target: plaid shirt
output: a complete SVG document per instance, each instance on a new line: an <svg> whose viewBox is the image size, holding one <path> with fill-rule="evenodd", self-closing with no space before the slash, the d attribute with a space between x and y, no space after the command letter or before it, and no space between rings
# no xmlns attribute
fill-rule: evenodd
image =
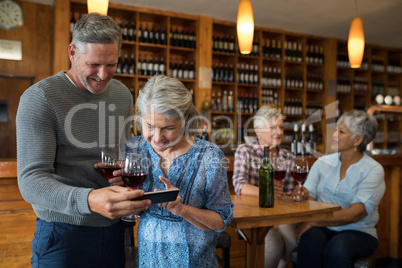
<svg viewBox="0 0 402 268"><path fill-rule="evenodd" d="M263 160L264 154L257 141L249 144L243 144L238 147L235 154L233 177L232 179L235 191L236 194L240 194L242 188L244 184L248 184L258 186L259 184L259 170ZM287 171L285 177L283 181L283 187L285 195L289 195L292 193L293 189L296 184L295 180L292 178L290 170L295 158L288 150L277 147L279 151L278 154L286 159L287 167ZM272 157L276 157L273 154Z"/></svg>

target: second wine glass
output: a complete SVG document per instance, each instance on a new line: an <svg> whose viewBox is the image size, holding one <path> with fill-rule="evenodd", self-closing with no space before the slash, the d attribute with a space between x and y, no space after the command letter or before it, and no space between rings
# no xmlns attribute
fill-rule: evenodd
<svg viewBox="0 0 402 268"><path fill-rule="evenodd" d="M123 160L121 164L121 176L123 181L126 186L134 190L139 189L142 187L148 174L149 160L146 153L138 153L126 152ZM136 213L126 216L122 217L122 220L129 222L138 222L141 218L140 214Z"/></svg>
<svg viewBox="0 0 402 268"><path fill-rule="evenodd" d="M295 162L291 171L292 175L292 176L298 184L300 189L302 188L302 184L305 180L307 177L309 171L309 167L307 159L303 157L299 157L295 159ZM302 196L300 196L295 200L301 202L302 200Z"/></svg>
<svg viewBox="0 0 402 268"><path fill-rule="evenodd" d="M273 162L274 171L274 175L275 181L279 181L281 182L285 178L287 166L285 157L279 156L275 157ZM280 199L279 197L278 199Z"/></svg>
<svg viewBox="0 0 402 268"><path fill-rule="evenodd" d="M100 161L96 166L97 171L106 179L109 180L114 177L113 175L113 171L120 169L119 162L119 147L116 143L112 145L105 145L100 147L100 151L101 157Z"/></svg>

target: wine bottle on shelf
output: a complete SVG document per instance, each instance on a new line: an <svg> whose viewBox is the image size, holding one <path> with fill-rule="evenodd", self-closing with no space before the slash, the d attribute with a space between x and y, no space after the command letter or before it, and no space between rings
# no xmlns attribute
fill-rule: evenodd
<svg viewBox="0 0 402 268"><path fill-rule="evenodd" d="M294 129L294 133L293 138L291 145L291 153L295 156L299 154L299 149L298 151L299 144L298 146L299 142L298 129L298 125L296 124L294 124L293 129Z"/></svg>
<svg viewBox="0 0 402 268"><path fill-rule="evenodd" d="M278 43L275 54L276 58L277 59L281 59L282 57L282 53L281 40L278 40Z"/></svg>
<svg viewBox="0 0 402 268"><path fill-rule="evenodd" d="M148 42L149 43L155 43L155 38L154 40L155 35L154 28L152 24L151 27L149 31Z"/></svg>
<svg viewBox="0 0 402 268"><path fill-rule="evenodd" d="M165 45L167 44L166 35L166 29L167 28L163 27L161 32L160 33L160 43L161 45Z"/></svg>
<svg viewBox="0 0 402 268"><path fill-rule="evenodd" d="M167 74L165 72L165 64L164 57L161 57L161 59L159 65L159 74L163 75Z"/></svg>
<svg viewBox="0 0 402 268"><path fill-rule="evenodd" d="M142 75L143 72L142 69L141 55L139 55L137 65L137 73L138 75Z"/></svg>
<svg viewBox="0 0 402 268"><path fill-rule="evenodd" d="M183 71L184 67L183 64L183 60L180 60L180 62L177 73L177 77L180 79L184 78L183 77Z"/></svg>
<svg viewBox="0 0 402 268"><path fill-rule="evenodd" d="M142 75L149 75L148 72L147 60L147 56L145 55L144 55L141 67L142 73Z"/></svg>
<svg viewBox="0 0 402 268"><path fill-rule="evenodd" d="M177 46L182 47L184 47L184 37L183 28L185 27L182 27L178 33L178 38L177 42L178 42Z"/></svg>
<svg viewBox="0 0 402 268"><path fill-rule="evenodd" d="M122 73L124 74L128 74L129 70L129 61L127 53L126 53L124 57L124 59L122 67Z"/></svg>
<svg viewBox="0 0 402 268"><path fill-rule="evenodd" d="M194 61L192 61L190 62L189 73L189 79L194 80L195 78L195 68Z"/></svg>
<svg viewBox="0 0 402 268"><path fill-rule="evenodd" d="M178 76L178 70L177 59L175 59L174 62L171 75L172 77L177 78Z"/></svg>
<svg viewBox="0 0 402 268"><path fill-rule="evenodd" d="M258 110L258 105L259 107L258 102L258 96L255 92L254 96L253 107L253 113L256 113Z"/></svg>
<svg viewBox="0 0 402 268"><path fill-rule="evenodd" d="M240 93L238 95L237 102L237 106L236 104L237 109L236 109L238 113L242 113L243 111L243 95L244 94Z"/></svg>
<svg viewBox="0 0 402 268"><path fill-rule="evenodd" d="M143 34L142 25L139 26L138 35L138 40L139 42L143 42Z"/></svg>
<svg viewBox="0 0 402 268"><path fill-rule="evenodd" d="M253 83L257 85L259 84L259 69L257 63L256 65L255 63L254 68Z"/></svg>
<svg viewBox="0 0 402 268"><path fill-rule="evenodd" d="M271 45L271 49L269 54L269 58L275 59L276 57L276 52L277 48L276 47L276 42L278 42L274 39L272 39Z"/></svg>
<svg viewBox="0 0 402 268"><path fill-rule="evenodd" d="M129 29L128 30L128 40L131 41L136 41L136 37L135 35L136 31L135 27L135 23L132 19L131 24L131 25Z"/></svg>
<svg viewBox="0 0 402 268"><path fill-rule="evenodd" d="M145 28L143 32L143 41L144 43L148 43L149 41L149 37L148 24L145 24Z"/></svg>
<svg viewBox="0 0 402 268"><path fill-rule="evenodd" d="M208 141L209 141L209 135L207 131L207 124L205 121L203 124L203 131L201 137L201 139Z"/></svg>
<svg viewBox="0 0 402 268"><path fill-rule="evenodd" d="M309 152L311 156L314 153L316 149L316 145L314 135L314 128L312 124L310 125L309 126Z"/></svg>
<svg viewBox="0 0 402 268"><path fill-rule="evenodd" d="M183 70L183 79L189 79L189 67L188 60L185 60Z"/></svg>
<svg viewBox="0 0 402 268"><path fill-rule="evenodd" d="M125 40L129 40L128 35L128 22L126 19L122 29L122 39Z"/></svg>
<svg viewBox="0 0 402 268"><path fill-rule="evenodd" d="M234 110L233 94L233 91L231 90L229 91L228 100L228 112L233 112Z"/></svg>
<svg viewBox="0 0 402 268"><path fill-rule="evenodd" d="M136 74L135 73L135 66L136 66L134 53L132 53L131 56L130 62L129 69L128 73L132 75Z"/></svg>
<svg viewBox="0 0 402 268"><path fill-rule="evenodd" d="M231 35L229 45L229 53L234 53L235 51L235 40L234 35Z"/></svg>
<svg viewBox="0 0 402 268"><path fill-rule="evenodd" d="M191 48L195 48L195 33L193 28L190 29L189 27L188 34L188 47Z"/></svg>
<svg viewBox="0 0 402 268"><path fill-rule="evenodd" d="M228 97L227 90L224 90L223 93L222 106L222 110L223 112L227 112L228 110Z"/></svg>
<svg viewBox="0 0 402 268"><path fill-rule="evenodd" d="M268 146L264 146L264 157L263 162L259 170L259 207L270 208L274 207L274 169L271 163L269 158L270 150Z"/></svg>
<svg viewBox="0 0 402 268"><path fill-rule="evenodd" d="M159 73L159 60L157 56L156 56L154 61L153 68L153 75L158 75L162 73Z"/></svg>
<svg viewBox="0 0 402 268"><path fill-rule="evenodd" d="M222 112L222 104L221 95L221 91L218 91L217 102L217 111Z"/></svg>
<svg viewBox="0 0 402 268"><path fill-rule="evenodd" d="M307 142L306 135L306 125L304 124L302 124L301 129L301 138L300 142L301 146L301 153L302 157L306 155L306 146Z"/></svg>
<svg viewBox="0 0 402 268"><path fill-rule="evenodd" d="M215 91L212 91L212 95L211 100L212 104L211 109L213 111L217 111L217 100L215 96Z"/></svg>
<svg viewBox="0 0 402 268"><path fill-rule="evenodd" d="M173 36L171 44L171 46L178 46L178 39L179 35L178 32L178 28L177 26L173 32Z"/></svg>
<svg viewBox="0 0 402 268"><path fill-rule="evenodd" d="M153 74L153 57L152 54L149 58L149 61L147 63L147 74L148 76L152 76Z"/></svg>

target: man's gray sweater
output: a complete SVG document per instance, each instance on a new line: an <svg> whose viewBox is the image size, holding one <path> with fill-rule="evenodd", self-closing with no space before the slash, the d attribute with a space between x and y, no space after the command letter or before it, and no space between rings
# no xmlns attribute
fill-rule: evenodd
<svg viewBox="0 0 402 268"><path fill-rule="evenodd" d="M109 186L107 180L97 173L93 166L100 158L99 145L115 143L120 139L123 147L129 137L133 108L132 96L126 86L112 78L103 94L94 94L78 89L66 76L64 71L59 73L41 81L28 88L21 97L16 120L17 134L17 148L18 182L21 193L24 199L31 204L38 217L46 221L88 226L110 226L119 220L112 220L90 211L88 204L88 195L91 190Z"/></svg>

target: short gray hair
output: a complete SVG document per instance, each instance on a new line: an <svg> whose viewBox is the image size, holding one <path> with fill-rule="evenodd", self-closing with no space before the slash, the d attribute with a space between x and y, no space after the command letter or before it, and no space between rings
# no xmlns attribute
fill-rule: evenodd
<svg viewBox="0 0 402 268"><path fill-rule="evenodd" d="M98 14L99 13L90 13L85 15L75 23L73 31L73 35L72 39L71 44L75 46L78 56L85 52L85 46L89 43L113 43L117 42L119 50L119 52L122 44L122 34L120 28L117 24L111 17Z"/></svg>
<svg viewBox="0 0 402 268"><path fill-rule="evenodd" d="M140 132L142 129L142 117L149 114L151 111L158 114L163 114L170 120L183 120L185 129L196 131L200 125L200 121L199 114L193 104L192 96L189 91L178 79L160 75L151 77L145 85L143 89L140 90L136 103L137 111L137 128Z"/></svg>
<svg viewBox="0 0 402 268"><path fill-rule="evenodd" d="M343 121L348 129L354 134L352 138L354 138L357 136L363 136L363 141L357 148L360 152L364 152L366 150L366 146L375 138L377 132L378 124L374 116L364 111L360 110L352 110L345 113L338 119L337 124Z"/></svg>
<svg viewBox="0 0 402 268"><path fill-rule="evenodd" d="M269 120L274 119L282 119L282 116L277 109L272 107L268 105L264 105L257 111L253 119L253 123L254 127L257 127L262 130Z"/></svg>

